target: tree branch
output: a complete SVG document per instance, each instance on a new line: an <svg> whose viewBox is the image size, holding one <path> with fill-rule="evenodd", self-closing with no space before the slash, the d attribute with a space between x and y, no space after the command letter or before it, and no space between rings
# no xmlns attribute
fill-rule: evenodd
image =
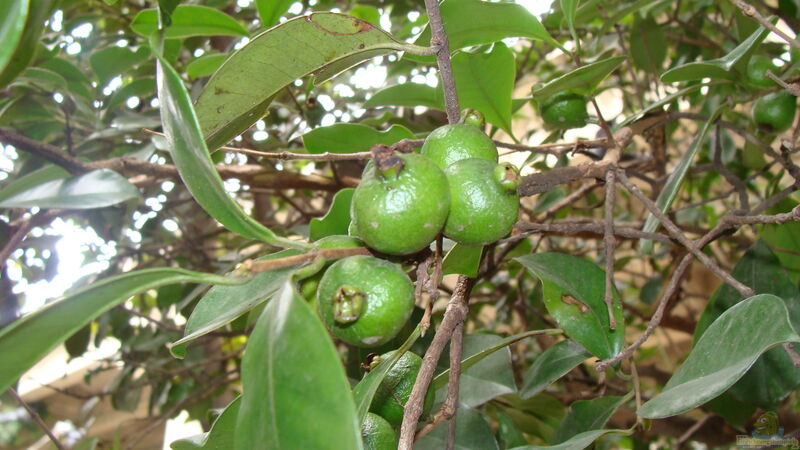
<svg viewBox="0 0 800 450"><path fill-rule="evenodd" d="M444 28L439 7L438 0L425 0L425 5L429 19L429 25L431 29L431 46L437 49L436 56L442 82L446 109L448 120L450 124L457 123L460 119L460 110L454 77L453 75L448 38Z"/></svg>

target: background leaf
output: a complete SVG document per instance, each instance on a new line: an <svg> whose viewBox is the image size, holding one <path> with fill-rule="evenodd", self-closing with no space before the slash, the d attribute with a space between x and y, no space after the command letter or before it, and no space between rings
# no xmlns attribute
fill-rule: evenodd
<svg viewBox="0 0 800 450"><path fill-rule="evenodd" d="M310 224L310 240L315 241L327 236L336 235L347 235L349 226L351 221L350 212L350 208L354 189L350 188L346 188L340 190L335 194L330 207L324 217L311 219Z"/></svg>
<svg viewBox="0 0 800 450"><path fill-rule="evenodd" d="M249 339L242 365L243 394L241 407L236 426L236 449L325 448L334 443L338 448L362 449L360 428L348 383L338 355L324 327L307 303L296 293L294 287L287 283L276 297L266 306Z"/></svg>
<svg viewBox="0 0 800 450"><path fill-rule="evenodd" d="M248 36L247 30L236 20L224 13L216 9L204 6L194 5L179 5L171 15L172 22L166 29L165 38L183 38L195 36L217 35L230 36ZM156 9L147 9L139 12L130 25L131 29L138 34L146 37L152 34L158 27L158 15Z"/></svg>
<svg viewBox="0 0 800 450"><path fill-rule="evenodd" d="M558 253L540 253L516 258L532 274L542 280L544 301L548 311L569 336L597 357L603 359L610 358L621 351L624 339L624 320L619 295L614 288L614 314L617 324L616 330L610 330L607 309L603 299L604 295L605 277L604 272L594 264L580 258Z"/></svg>
<svg viewBox="0 0 800 450"><path fill-rule="evenodd" d="M764 352L784 342L800 342L800 337L792 327L784 301L770 293L754 296L731 307L710 325L682 365L667 383L663 391L643 405L636 413L643 418L659 418L677 415L700 405L718 396L739 380ZM762 323L770 323L765 328Z"/></svg>
<svg viewBox="0 0 800 450"><path fill-rule="evenodd" d="M5 68L12 56L22 36L29 9L29 0L8 0L0 4L0 40L3 44L0 48L0 73Z"/></svg>
<svg viewBox="0 0 800 450"><path fill-rule="evenodd" d="M667 40L665 32L655 21L650 15L643 19L636 16L631 31L630 47L631 59L636 66L641 69L654 74L659 74L667 55Z"/></svg>
<svg viewBox="0 0 800 450"><path fill-rule="evenodd" d="M230 403L216 418L208 432L198 436L174 441L170 444L172 450L192 450L196 449L217 450L229 450L234 448L235 444L235 429L241 402L241 395Z"/></svg>
<svg viewBox="0 0 800 450"><path fill-rule="evenodd" d="M442 262L442 270L444 275L453 274L460 274L472 277L478 276L477 275L483 251L483 246L473 246L456 243L446 254Z"/></svg>
<svg viewBox="0 0 800 450"><path fill-rule="evenodd" d="M362 61L403 48L404 44L397 41L390 35L359 19L336 13L316 13L309 16L292 19L257 36L229 58L207 83L196 102L197 115L210 149L215 149L231 140L263 116L276 93L296 79L333 66L337 69L334 73L326 71L324 76L317 76L320 81ZM253 78L252 73L260 73L259 77Z"/></svg>
<svg viewBox="0 0 800 450"><path fill-rule="evenodd" d="M533 95L536 101L540 104L545 104L552 95L564 91L571 91L588 96L592 96L600 83L628 58L624 56L616 56L582 66L549 82L533 89Z"/></svg>
<svg viewBox="0 0 800 450"><path fill-rule="evenodd" d="M521 399L527 399L537 394L590 357L589 353L579 344L574 341L567 339L550 347L539 355L524 376L520 395Z"/></svg>
<svg viewBox="0 0 800 450"><path fill-rule="evenodd" d="M515 60L513 53L503 43L497 43L490 53L477 53L461 52L452 57L452 63L456 86L461 107L476 109L484 114L486 121L502 129L511 135L511 99L514 86Z"/></svg>
<svg viewBox="0 0 800 450"><path fill-rule="evenodd" d="M278 23L281 16L287 12L290 7L294 2L294 0L256 0L256 6L262 22L262 26L268 28Z"/></svg>
<svg viewBox="0 0 800 450"><path fill-rule="evenodd" d="M602 429L605 424L619 407L629 400L633 396L632 392L625 396L614 396L600 397L588 400L579 400L572 403L566 416L557 430L552 442L556 444L564 442L577 435L586 431L597 430Z"/></svg>
<svg viewBox="0 0 800 450"><path fill-rule="evenodd" d="M35 207L44 208L85 209L100 208L116 204L129 199L139 197L139 190L124 177L109 169L99 169L84 174L68 178L55 179L36 185L7 197L0 201L0 207L13 208L26 208ZM56 171L52 171L46 175L43 179L54 175Z"/></svg>
<svg viewBox="0 0 800 450"><path fill-rule="evenodd" d="M454 449L461 450L485 450L500 449L489 425L479 411L467 407L459 404L457 412L457 419L456 436ZM414 443L414 450L438 450L446 448L447 436L447 426L439 426L425 436Z"/></svg>
<svg viewBox="0 0 800 450"><path fill-rule="evenodd" d="M583 432L574 436L566 442L549 446L538 446L532 445L517 447L511 450L582 450L586 448L602 436L609 434L630 434L630 431L617 429L604 429L602 430L595 430Z"/></svg>
<svg viewBox="0 0 800 450"><path fill-rule="evenodd" d="M411 131L400 125L393 125L385 131L379 131L365 125L349 123L339 123L330 126L317 128L303 135L303 142L309 153L317 154L326 152L335 153L345 153L369 151L372 146L378 144L393 144L402 139L411 139L415 137Z"/></svg>
<svg viewBox="0 0 800 450"><path fill-rule="evenodd" d="M146 269L122 274L97 282L31 313L0 330L0 351L4 356L3 363L0 367L0 390L4 391L14 383L16 379L58 345L99 315L135 294L167 284L187 282L215 284L234 284L244 282L243 278L230 278L173 268L160 268L158 269Z"/></svg>
<svg viewBox="0 0 800 450"><path fill-rule="evenodd" d="M444 105L443 94L440 86L434 87L425 84L413 83L405 83L389 87L377 92L364 103L364 108L370 108L382 106L423 106L444 111Z"/></svg>

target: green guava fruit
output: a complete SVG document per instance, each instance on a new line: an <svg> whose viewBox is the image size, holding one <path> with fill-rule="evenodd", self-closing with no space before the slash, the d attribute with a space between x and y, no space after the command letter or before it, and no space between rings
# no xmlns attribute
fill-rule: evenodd
<svg viewBox="0 0 800 450"><path fill-rule="evenodd" d="M768 94L757 99L753 105L753 117L757 125L761 128L769 132L781 132L790 128L794 121L796 113L796 97L788 92L782 90Z"/></svg>
<svg viewBox="0 0 800 450"><path fill-rule="evenodd" d="M459 123L440 127L431 132L424 142L420 153L429 158L442 169L446 169L451 164L462 159L473 158L482 158L496 163L498 159L498 153L497 148L493 141L476 126L465 123Z"/></svg>
<svg viewBox="0 0 800 450"><path fill-rule="evenodd" d="M579 128L585 126L588 118L588 114L586 104L586 98L581 95L565 91L556 94L549 98L546 104L542 105L541 109L541 113L544 123L551 128L565 129L572 128Z"/></svg>
<svg viewBox="0 0 800 450"><path fill-rule="evenodd" d="M362 424L361 433L364 446L364 450L396 450L398 443L397 435L393 428L384 418L372 413L367 413Z"/></svg>
<svg viewBox="0 0 800 450"><path fill-rule="evenodd" d="M451 209L444 228L444 235L459 243L470 245L482 245L494 242L508 234L517 220L519 207L519 196L516 190L519 183L519 175L517 169L507 163L496 164L482 159L470 158L449 166L445 172L450 185Z"/></svg>
<svg viewBox="0 0 800 450"><path fill-rule="evenodd" d="M397 426L401 424L404 412L404 408L410 396L423 360L417 355L411 352L405 352L387 373L377 390L370 406L370 411L381 416L392 425ZM431 409L434 399L434 391L429 388L423 404L423 416L427 416ZM392 356L393 350L380 356L384 360Z"/></svg>
<svg viewBox="0 0 800 450"><path fill-rule="evenodd" d="M370 247L380 252L390 255L404 255L417 252L428 246L441 230L449 212L450 202L447 180L441 169L423 155L412 154L395 154L397 165L381 170L375 162L368 163L363 173L361 182L354 191L351 207L352 226L354 233Z"/></svg>
<svg viewBox="0 0 800 450"><path fill-rule="evenodd" d="M331 265L325 272L320 281L317 292L318 310L323 322L333 336L349 344L360 347L374 347L382 345L392 339L404 326L411 314L414 306L414 288L412 282L399 266L388 261L365 255L358 255L339 260Z"/></svg>
<svg viewBox="0 0 800 450"><path fill-rule="evenodd" d="M746 76L748 81L752 84L761 87L775 87L775 82L766 75L766 71L770 70L777 75L777 66L773 63L771 58L763 55L754 55L749 59L746 69Z"/></svg>

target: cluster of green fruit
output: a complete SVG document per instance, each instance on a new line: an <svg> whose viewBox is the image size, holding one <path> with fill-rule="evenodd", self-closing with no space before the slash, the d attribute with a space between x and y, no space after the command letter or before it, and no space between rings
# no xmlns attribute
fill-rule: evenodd
<svg viewBox="0 0 800 450"><path fill-rule="evenodd" d="M317 242L316 248L346 248L366 245L380 253L393 256L413 254L428 247L440 233L458 243L465 245L484 245L496 241L509 233L518 216L519 198L516 190L520 180L518 170L510 164L499 163L495 143L471 122L472 116L466 115L462 123L444 126L433 131L428 137L419 153L399 153L387 148L375 152L375 158L366 165L360 184L353 194L351 216L351 237L331 236ZM406 325L414 308L414 284L399 265L382 258L360 255L341 259L330 265L325 271L304 281L301 289L305 295L314 294L321 319L333 337L353 346L371 348L382 346L397 336ZM404 409L422 362L416 354L407 351L386 375L375 396L362 428L365 446L369 449L395 448L398 442L393 428L401 425ZM425 414L432 406L433 392L429 391L425 400ZM390 358L391 352L377 358Z"/></svg>
<svg viewBox="0 0 800 450"><path fill-rule="evenodd" d="M796 97L785 90L781 89L758 98L753 104L752 113L754 121L759 128L769 133L780 133L790 128L796 115ZM780 70L769 57L762 55L754 55L748 62L746 70L746 81L755 88L773 88L779 86L767 74L768 70L777 75Z"/></svg>

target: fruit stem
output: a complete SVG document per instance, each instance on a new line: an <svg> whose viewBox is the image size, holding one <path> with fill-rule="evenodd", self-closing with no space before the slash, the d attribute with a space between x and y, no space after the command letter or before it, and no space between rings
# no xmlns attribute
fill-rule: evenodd
<svg viewBox="0 0 800 450"><path fill-rule="evenodd" d="M516 190L520 183L521 180L518 169L509 163L501 163L496 166L494 170L493 176L503 189L509 192L516 191Z"/></svg>
<svg viewBox="0 0 800 450"><path fill-rule="evenodd" d="M355 322L360 316L363 310L366 299L366 294L351 285L343 285L335 292L333 300L333 307L334 319L337 323L344 324Z"/></svg>

